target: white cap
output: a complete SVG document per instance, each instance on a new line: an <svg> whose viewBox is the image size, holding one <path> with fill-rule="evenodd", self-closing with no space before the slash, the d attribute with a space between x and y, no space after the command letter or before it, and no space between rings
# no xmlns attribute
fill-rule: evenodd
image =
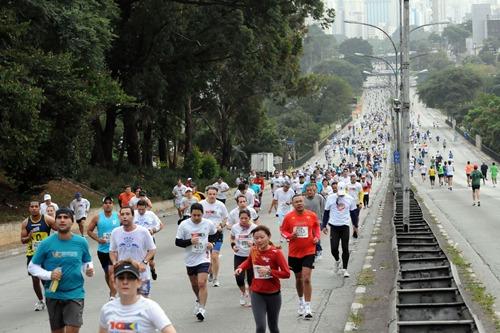
<svg viewBox="0 0 500 333"><path fill-rule="evenodd" d="M49 194L45 194L43 198L44 201L51 200L51 195Z"/></svg>
<svg viewBox="0 0 500 333"><path fill-rule="evenodd" d="M346 195L346 187L345 183L342 182L338 184L338 188L337 195L342 196Z"/></svg>
<svg viewBox="0 0 500 333"><path fill-rule="evenodd" d="M193 192L193 189L191 187L187 187L184 192L188 192L189 191Z"/></svg>

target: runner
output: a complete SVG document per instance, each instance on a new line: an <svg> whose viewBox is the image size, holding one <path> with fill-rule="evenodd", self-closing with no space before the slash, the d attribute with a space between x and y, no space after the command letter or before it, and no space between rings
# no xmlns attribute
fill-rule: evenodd
<svg viewBox="0 0 500 333"><path fill-rule="evenodd" d="M453 185L454 167L451 161L448 161L448 165L446 168L446 175L449 188L450 192L452 190L453 186Z"/></svg>
<svg viewBox="0 0 500 333"><path fill-rule="evenodd" d="M493 187L496 187L497 183L498 168L495 163L496 162L492 162L492 164L490 168L491 177L492 181Z"/></svg>
<svg viewBox="0 0 500 333"><path fill-rule="evenodd" d="M138 187L136 190L136 194L129 202L129 207L136 211L137 207L137 203L141 200L145 201L147 205L147 209L151 209L152 208L152 204L151 200L147 197L147 195L146 191L142 190L142 188Z"/></svg>
<svg viewBox="0 0 500 333"><path fill-rule="evenodd" d="M324 211L325 198L323 196L316 193L316 188L313 184L309 184L306 188L306 194L304 198L304 204L305 208L315 213L318 219L318 223L321 224ZM322 253L321 240L316 245L316 256L315 261L318 261L322 259ZM333 193L333 190L331 186L327 186L332 189L331 193Z"/></svg>
<svg viewBox="0 0 500 333"><path fill-rule="evenodd" d="M476 204L476 199L477 201L477 205L480 206L480 189L481 179L483 178L483 174L478 169L478 168L477 164L474 164L472 173L471 174L472 191L473 205L474 207Z"/></svg>
<svg viewBox="0 0 500 333"><path fill-rule="evenodd" d="M273 208L277 209L276 210L276 216L278 219L279 227L281 227L284 217L291 209L292 197L296 194L290 187L290 181L285 181L282 187L275 189L273 200L268 212L271 214ZM280 242L282 242L285 240L281 237Z"/></svg>
<svg viewBox="0 0 500 333"><path fill-rule="evenodd" d="M214 245L213 243L216 239L217 230L214 224L210 220L203 218L204 210L203 206L199 203L194 203L190 209L191 216L190 219L185 220L179 225L176 236L175 245L179 247L185 248L185 263L191 286L196 298L195 302L194 313L198 320L203 321L206 317L206 311L205 309L208 296L207 282L210 265L210 252Z"/></svg>
<svg viewBox="0 0 500 333"><path fill-rule="evenodd" d="M111 301L115 296L116 292L110 272L110 267L112 265L109 253L111 233L116 228L120 227L120 219L118 213L112 209L114 204L112 196L105 196L102 201L103 202L102 211L93 217L90 222L87 231L88 236L98 243L97 254L103 270L105 274L104 277L109 289L109 295ZM97 226L97 235L94 231Z"/></svg>
<svg viewBox="0 0 500 333"><path fill-rule="evenodd" d="M357 218L355 213L356 207L356 200L346 193L346 187L344 183L339 183L337 193L330 195L325 204L325 209L322 226L323 233L328 234L327 224L330 226L330 241L332 254L336 262L334 269L343 273L344 277L348 277L350 276L347 270L349 257L349 228L351 223ZM341 241L342 245L342 261L340 261L338 248Z"/></svg>
<svg viewBox="0 0 500 333"><path fill-rule="evenodd" d="M118 200L120 207L125 207L129 206L129 201L136 195L132 192L132 188L131 185L125 185L124 188L124 192L123 192L118 196Z"/></svg>
<svg viewBox="0 0 500 333"><path fill-rule="evenodd" d="M426 165L424 164L423 163L420 167L420 173L422 178L422 182L425 182L425 180L427 176L428 170Z"/></svg>
<svg viewBox="0 0 500 333"><path fill-rule="evenodd" d="M243 263L248 258L250 250L253 244L253 238L251 232L258 226L252 222L251 213L248 209L243 209L238 211L238 216L239 222L233 225L231 229L231 247L234 253L234 269L236 270L242 262ZM251 306L249 294L245 285L245 273L236 276L236 282L241 292L240 299L240 306ZM253 273L251 269L246 272L246 278L249 289L252 283ZM241 196L238 198L245 198Z"/></svg>
<svg viewBox="0 0 500 333"><path fill-rule="evenodd" d="M436 171L433 164L431 164L429 169L428 171L430 182L431 187L434 187L435 183L435 179Z"/></svg>
<svg viewBox="0 0 500 333"><path fill-rule="evenodd" d="M153 238L153 242L155 242L154 234L155 234L162 230L164 226L159 217L153 212L147 209L147 204L145 200L140 200L137 204L137 209L134 213L134 223L143 227L147 229ZM149 266L151 271L151 275L153 280L157 280L157 275L155 267L154 255L149 262Z"/></svg>
<svg viewBox="0 0 500 333"><path fill-rule="evenodd" d="M465 171L467 179L467 186L470 187L471 185L471 174L474 169L474 166L469 162L471 161L467 161L467 163L465 167Z"/></svg>
<svg viewBox="0 0 500 333"><path fill-rule="evenodd" d="M141 285L138 292L145 297L149 296L151 288L151 273L149 265L150 261L156 253L156 246L150 233L147 229L133 222L134 216L134 210L130 207L122 207L119 212L121 226L112 230L109 251L109 255L113 266L119 261L127 259L134 260L139 266L141 274Z"/></svg>
<svg viewBox="0 0 500 333"><path fill-rule="evenodd" d="M256 333L265 333L267 325L271 333L279 333L279 314L281 307L281 287L279 279L286 279L290 277L290 270L286 261L281 251L273 246L270 240L271 234L269 228L263 225L259 225L252 231L255 245L250 251L250 255L235 271L235 275L239 275L244 271L252 269L254 274L254 278L250 287L251 291L251 296L252 310L256 326Z"/></svg>
<svg viewBox="0 0 500 333"><path fill-rule="evenodd" d="M30 216L23 221L21 225L21 234L20 236L22 244L26 244L26 252L27 266L29 265L41 242L50 235L51 228L52 229L56 230L55 221L51 216L41 214L40 209L40 203L37 201L31 201L29 208ZM45 304L43 296L41 283L40 279L36 276L29 274L31 276L33 289L38 299L34 307L34 311L41 311L45 309ZM50 209L54 209L51 205Z"/></svg>
<svg viewBox="0 0 500 333"><path fill-rule="evenodd" d="M218 192L217 193L217 200L218 200L225 204L227 197L226 195L230 188L227 183L224 182L222 177L219 177L217 181L212 186L216 188L217 188Z"/></svg>
<svg viewBox="0 0 500 333"><path fill-rule="evenodd" d="M311 278L316 252L316 245L321 237L321 233L317 215L313 211L305 210L304 203L304 198L302 194L295 194L292 200L294 210L286 214L280 230L282 235L289 241L288 263L296 278L296 288L299 300L298 314L306 319L312 319L311 301L312 291Z"/></svg>
<svg viewBox="0 0 500 333"><path fill-rule="evenodd" d="M83 323L84 296L85 297L83 271L87 277L92 277L94 273L93 265L86 238L71 233L71 228L74 222L73 212L67 208L57 209L55 222L58 233L50 236L41 242L28 267L29 272L43 280L53 282L45 284L45 293L51 331L55 333L66 332L78 333Z"/></svg>
<svg viewBox="0 0 500 333"><path fill-rule="evenodd" d="M107 303L103 306L100 312L99 325L99 333L126 332L138 332L139 328L141 333L152 333L156 332L167 333L177 333L170 320L162 309L155 301L145 298L137 292L141 285L139 266L133 262L125 260L119 262L114 266L115 278L114 282L117 287L118 294L118 298Z"/></svg>
<svg viewBox="0 0 500 333"><path fill-rule="evenodd" d="M240 219L239 217L239 213L244 210L248 210L250 213L251 218L253 222L254 223L258 225L260 223L259 220L259 216L255 209L248 207L245 195L241 195L236 198L237 207L232 210L229 213L227 227L230 230L234 225L238 223Z"/></svg>
<svg viewBox="0 0 500 333"><path fill-rule="evenodd" d="M187 188L184 184L183 186L182 180L180 177L177 181L176 187L175 185L171 193L174 195L174 205L177 209L178 215L180 220L183 217L181 209L181 202L184 195L184 193Z"/></svg>
<svg viewBox="0 0 500 333"><path fill-rule="evenodd" d="M223 242L223 231L226 226L228 216L228 212L224 204L216 199L217 193L217 188L213 187L208 187L207 192L207 198L199 203L203 206L204 215L203 213L203 218L210 220L214 225L217 231L217 234L215 238L215 243L211 252L211 263L209 281L212 282L214 287L220 287L220 282L218 278L219 268L219 255Z"/></svg>
<svg viewBox="0 0 500 333"><path fill-rule="evenodd" d="M353 221L353 231L352 235L354 238L358 238L358 221L360 212L363 205L363 198L364 192L363 194L362 186L357 180L357 175L354 173L350 173L350 182L346 185L347 193L355 200L357 200L356 209L353 213L356 217Z"/></svg>
<svg viewBox="0 0 500 333"><path fill-rule="evenodd" d="M247 181L243 181L245 182L239 184L237 189L234 194L234 196L235 200L238 196L243 195L246 197L247 201L247 205L252 208L254 207L255 199L255 193L251 188L250 190L249 185Z"/></svg>
<svg viewBox="0 0 500 333"><path fill-rule="evenodd" d="M40 206L40 211L42 215L46 215L46 211L47 207L52 205L55 208L56 212L59 208L59 206L55 203L51 201L51 195L47 193L47 194L44 195L43 199L44 203L43 201Z"/></svg>
<svg viewBox="0 0 500 333"><path fill-rule="evenodd" d="M193 192L192 188L188 187L189 188L186 188L184 196L181 202L181 204L182 218L178 220L178 225L184 220L188 219L190 216L190 208L192 204L199 202L197 198L193 196Z"/></svg>
<svg viewBox="0 0 500 333"><path fill-rule="evenodd" d="M438 163L438 167L437 167L439 183L440 186L443 186L444 172L444 166L440 163Z"/></svg>
<svg viewBox="0 0 500 333"><path fill-rule="evenodd" d="M69 208L73 210L75 217L77 223L79 228L80 233L83 237L84 233L84 223L90 210L90 203L87 199L83 198L80 192L76 192L78 193L75 193L75 199L70 203Z"/></svg>
<svg viewBox="0 0 500 333"><path fill-rule="evenodd" d="M361 178L361 182L363 193L363 207L365 208L369 208L369 195L371 191L372 184L372 180L367 178L365 175L362 175Z"/></svg>
<svg viewBox="0 0 500 333"><path fill-rule="evenodd" d="M485 181L487 180L487 175L488 167L485 162L483 162L480 168L481 172L483 176L483 185L485 185Z"/></svg>

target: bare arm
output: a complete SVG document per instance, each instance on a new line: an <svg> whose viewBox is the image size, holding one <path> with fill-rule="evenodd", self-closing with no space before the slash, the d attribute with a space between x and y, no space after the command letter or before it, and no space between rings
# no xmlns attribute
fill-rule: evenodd
<svg viewBox="0 0 500 333"><path fill-rule="evenodd" d="M94 230L97 225L98 219L98 215L97 215L93 217L90 222L87 229L87 235L99 243L99 239L97 235L94 231Z"/></svg>
<svg viewBox="0 0 500 333"><path fill-rule="evenodd" d="M26 244L30 241L32 233L27 231L26 227L27 225L28 219L26 219L22 222L21 226L21 230L20 239L22 244Z"/></svg>
<svg viewBox="0 0 500 333"><path fill-rule="evenodd" d="M117 251L111 251L109 252L110 260L112 265L116 264L116 263L118 260L118 255Z"/></svg>
<svg viewBox="0 0 500 333"><path fill-rule="evenodd" d="M51 227L53 230L57 231L56 225L55 223L55 219L52 217L48 215L44 215L44 219L47 225Z"/></svg>
<svg viewBox="0 0 500 333"><path fill-rule="evenodd" d="M99 327L99 333L107 333L108 332L107 328Z"/></svg>

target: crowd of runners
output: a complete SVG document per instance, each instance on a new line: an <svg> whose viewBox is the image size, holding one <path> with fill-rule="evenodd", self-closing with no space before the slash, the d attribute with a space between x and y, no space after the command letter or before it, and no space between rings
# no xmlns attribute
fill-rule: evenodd
<svg viewBox="0 0 500 333"><path fill-rule="evenodd" d="M388 112L385 107L386 92L380 88L365 92L364 112L342 132L332 137L324 148L324 158L297 169L277 170L272 176L253 172L237 178L234 191L222 178L200 191L192 179L179 180L172 191L178 216L175 245L183 249L187 280L193 293L193 314L198 321L206 321L209 289L229 282L220 280L220 251L227 245L233 252L235 287L240 291L239 306L252 308L257 332L279 332L278 325L282 299L280 280L290 278L293 271L298 301L296 314L306 320L312 320L312 274L315 262L322 259L322 234L329 236L334 273L349 279L349 241L360 234L360 212L370 207L370 194L374 183L380 180L387 161L390 140ZM50 327L53 332L78 332L83 323L82 315L85 303L84 276L94 276L93 256L99 260L109 294L109 301L102 306L99 321L99 332L175 332L175 328L161 307L149 297L156 279L160 280L154 259L157 254L155 235L163 230L164 224L152 209L153 205L143 188L126 185L118 198L103 197L101 210L86 223L91 204L78 193L68 208L59 208L47 194L42 204L36 201L29 203L30 216L21 225L21 241L27 245L27 263L37 301L35 311L48 310ZM271 235L271 229L260 220L267 211L279 227L279 235ZM97 256L90 253L88 241L97 243ZM82 236L71 233L71 227L76 220ZM263 203L264 191L270 191L273 199ZM236 208L228 210L230 201L236 202Z"/></svg>

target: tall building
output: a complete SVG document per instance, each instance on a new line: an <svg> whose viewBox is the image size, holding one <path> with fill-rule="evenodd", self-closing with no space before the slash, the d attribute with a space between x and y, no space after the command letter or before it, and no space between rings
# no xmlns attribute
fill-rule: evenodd
<svg viewBox="0 0 500 333"><path fill-rule="evenodd" d="M491 14L491 5L487 3L482 4L472 4L471 8L472 28L472 41L475 47L482 45L483 40L486 38L486 22L488 18Z"/></svg>
<svg viewBox="0 0 500 333"><path fill-rule="evenodd" d="M432 23L447 21L446 8L446 1L444 0L432 0ZM443 25L437 25L433 27L434 32L435 31L442 31L444 27Z"/></svg>

